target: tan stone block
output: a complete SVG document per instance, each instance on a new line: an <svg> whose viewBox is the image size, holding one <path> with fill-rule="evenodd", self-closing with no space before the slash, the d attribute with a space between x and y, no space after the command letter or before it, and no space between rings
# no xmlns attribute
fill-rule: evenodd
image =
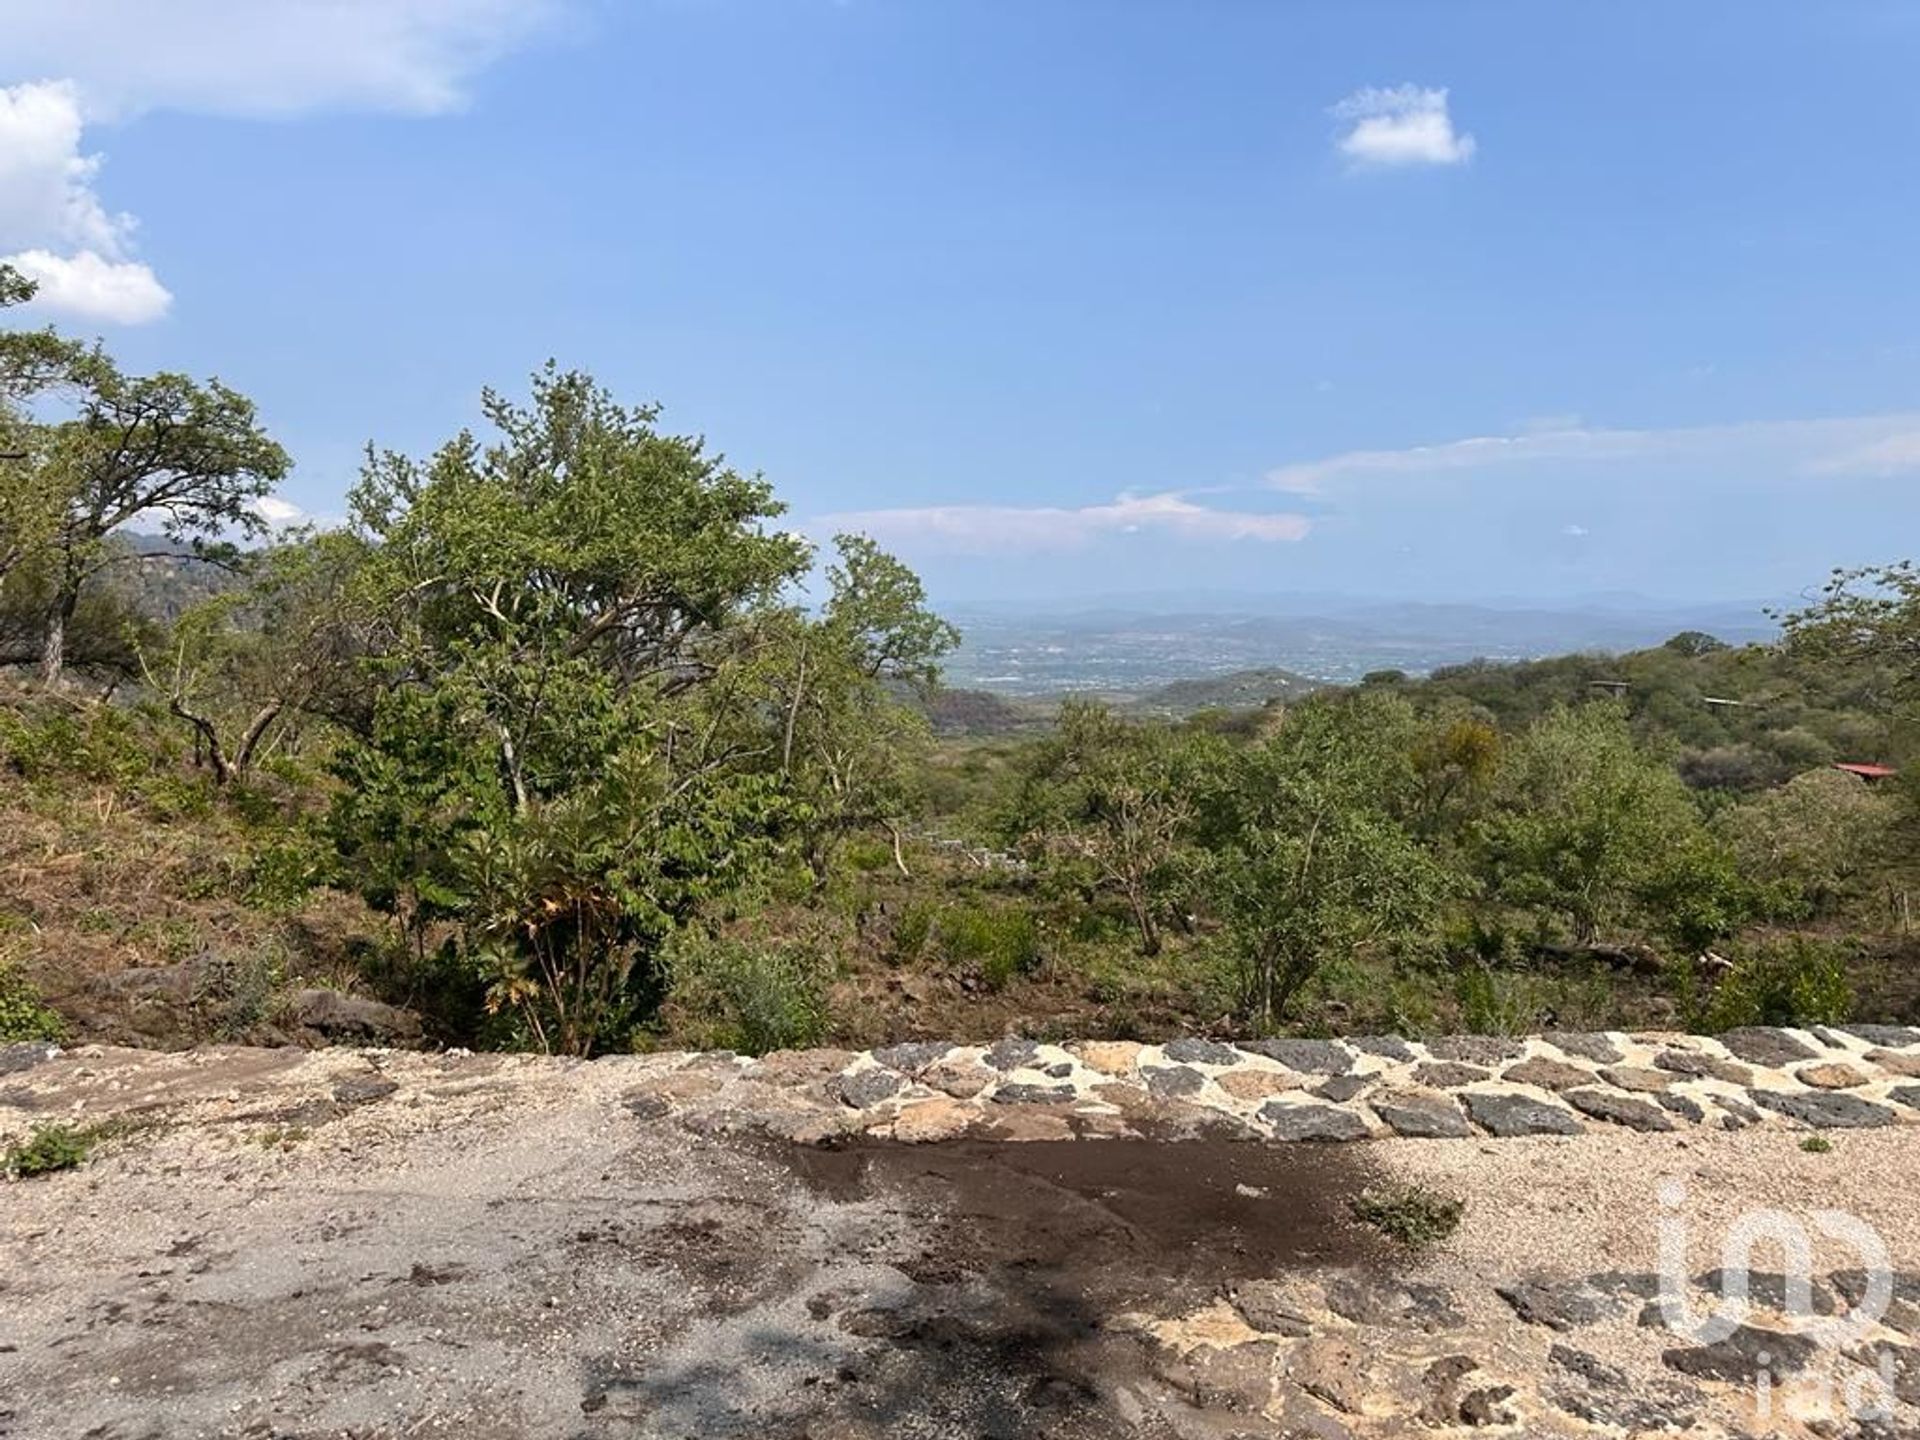
<svg viewBox="0 0 1920 1440"><path fill-rule="evenodd" d="M1583 1067L1551 1059L1537 1057L1522 1061L1507 1068L1500 1077L1508 1082L1531 1085L1555 1091L1576 1088L1594 1083L1595 1073Z"/></svg>
<svg viewBox="0 0 1920 1440"><path fill-rule="evenodd" d="M1876 1049L1867 1053L1866 1060L1876 1065L1889 1074L1907 1078L1920 1078L1920 1054L1912 1054L1884 1049Z"/></svg>
<svg viewBox="0 0 1920 1440"><path fill-rule="evenodd" d="M784 1050L772 1052L759 1058L747 1072L752 1078L769 1082L823 1080L844 1070L855 1058L854 1052L834 1049L817 1050Z"/></svg>
<svg viewBox="0 0 1920 1440"><path fill-rule="evenodd" d="M972 1061L940 1061L922 1074L921 1082L954 1098L964 1100L976 1097L1000 1078L993 1070Z"/></svg>
<svg viewBox="0 0 1920 1440"><path fill-rule="evenodd" d="M1667 1091L1674 1078L1670 1073L1643 1067L1617 1066L1603 1069L1600 1074L1604 1080L1620 1089L1645 1093L1657 1093Z"/></svg>
<svg viewBox="0 0 1920 1440"><path fill-rule="evenodd" d="M1065 1140L1073 1138L1074 1132L1069 1119L1052 1109L1034 1106L1001 1107L991 1116L981 1116L989 1125L994 1138L1011 1141Z"/></svg>
<svg viewBox="0 0 1920 1440"><path fill-rule="evenodd" d="M1216 1077L1216 1082L1222 1090L1236 1099L1249 1102L1262 1100L1276 1094L1305 1088L1307 1078L1299 1075L1252 1069L1242 1067L1226 1071Z"/></svg>
<svg viewBox="0 0 1920 1440"><path fill-rule="evenodd" d="M1854 1088L1866 1083L1869 1077L1854 1067L1838 1062L1823 1062L1802 1067L1794 1074L1802 1083L1824 1090L1838 1090Z"/></svg>
<svg viewBox="0 0 1920 1440"><path fill-rule="evenodd" d="M1293 1384L1336 1410L1349 1415L1360 1415L1377 1387L1364 1349L1341 1340L1307 1340L1293 1348L1288 1358L1285 1375Z"/></svg>
<svg viewBox="0 0 1920 1440"><path fill-rule="evenodd" d="M1109 1075L1124 1076L1133 1074L1137 1066L1137 1060L1143 1046L1137 1043L1122 1041L1094 1041L1076 1043L1066 1048L1089 1068Z"/></svg>
<svg viewBox="0 0 1920 1440"><path fill-rule="evenodd" d="M935 1143L956 1138L969 1130L978 1120L980 1112L951 1098L942 1096L913 1103L903 1108L893 1119L891 1133L894 1139L908 1143Z"/></svg>

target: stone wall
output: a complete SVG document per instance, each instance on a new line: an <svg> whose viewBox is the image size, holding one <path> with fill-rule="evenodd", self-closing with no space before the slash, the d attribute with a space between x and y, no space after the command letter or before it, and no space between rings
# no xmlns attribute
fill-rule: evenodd
<svg viewBox="0 0 1920 1440"><path fill-rule="evenodd" d="M1576 1134L1615 1126L1645 1132L1766 1125L1820 1129L1877 1127L1920 1121L1920 1029L1857 1026L1806 1030L1750 1028L1711 1038L1673 1034L1551 1033L1533 1037L1282 1039L1234 1043L1187 1037L1158 1046L1109 1041L1048 1044L1011 1037L986 1046L913 1041L868 1052L784 1052L758 1059L702 1054L648 1075L632 1096L636 1108L708 1123L766 1128L807 1141L864 1133L911 1141L943 1139L977 1130L1019 1138L1221 1130L1266 1139L1304 1141Z"/></svg>

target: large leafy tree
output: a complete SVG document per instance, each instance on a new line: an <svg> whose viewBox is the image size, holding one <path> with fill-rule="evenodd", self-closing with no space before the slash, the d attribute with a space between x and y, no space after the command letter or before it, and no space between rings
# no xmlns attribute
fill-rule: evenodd
<svg viewBox="0 0 1920 1440"><path fill-rule="evenodd" d="M1208 850L1201 870L1207 895L1220 914L1239 967L1244 1012L1264 1029L1280 1021L1323 967L1348 963L1369 949L1404 937L1427 923L1449 889L1447 877L1400 820L1413 780L1406 738L1410 718L1399 701L1363 692L1347 701L1315 700L1290 708L1281 724L1262 741L1235 753L1206 797Z"/></svg>
<svg viewBox="0 0 1920 1440"><path fill-rule="evenodd" d="M437 918L453 921L488 984L490 1001L544 1047L582 1053L603 1045L646 1007L662 940L709 898L744 880L775 841L781 800L778 723L770 708L742 704L754 636L810 562L807 544L773 525L781 509L764 480L733 471L696 440L662 433L652 407L625 408L588 377L547 368L524 406L487 394L490 441L463 432L425 462L375 454L351 503L369 555L361 583L365 612L385 619L367 638L384 691L368 733L347 745L335 827L348 859L368 876L367 894L422 927Z"/></svg>
<svg viewBox="0 0 1920 1440"><path fill-rule="evenodd" d="M171 540L203 550L231 536L259 536L266 526L255 506L289 470L288 455L262 430L252 401L216 380L199 382L178 373L128 377L104 356L93 352L72 373L78 396L75 415L46 428L34 469L54 499L56 514L46 548L47 579L41 669L47 683L58 681L65 665L67 632L89 581L122 553L108 542L113 532L135 521L156 526Z"/></svg>
<svg viewBox="0 0 1920 1440"><path fill-rule="evenodd" d="M0 330L0 584L54 535L58 518L57 494L46 464L47 427L36 422L28 408L35 400L72 383L90 357L83 346L48 329L24 330ZM27 302L37 293L34 283L11 267L0 263L0 312Z"/></svg>
<svg viewBox="0 0 1920 1440"><path fill-rule="evenodd" d="M1775 911L1789 917L1830 915L1891 860L1902 808L1897 797L1835 768L1809 771L1724 813L1718 820L1745 872L1755 878Z"/></svg>
<svg viewBox="0 0 1920 1440"><path fill-rule="evenodd" d="M1728 868L1683 783L1669 764L1636 744L1621 706L1609 701L1551 711L1506 750L1495 784L1496 794L1478 835L1480 859L1493 892L1511 903L1538 907L1562 920L1576 943L1590 946L1609 930L1641 917L1657 925L1667 916L1701 915L1680 925L1691 939L1725 926L1710 900L1731 884Z"/></svg>
<svg viewBox="0 0 1920 1440"><path fill-rule="evenodd" d="M1195 778L1202 742L1162 727L1128 724L1098 702L1074 700L1063 705L1053 737L1037 748L1016 801L1015 830L1023 847L1048 869L1089 895L1107 892L1126 904L1143 956L1160 954L1162 918L1179 891L1195 808Z"/></svg>

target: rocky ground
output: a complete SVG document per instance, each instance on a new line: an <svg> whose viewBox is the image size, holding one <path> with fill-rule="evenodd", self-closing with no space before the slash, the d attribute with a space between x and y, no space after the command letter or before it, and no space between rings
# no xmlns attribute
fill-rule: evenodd
<svg viewBox="0 0 1920 1440"><path fill-rule="evenodd" d="M0 1051L0 1145L50 1121L107 1125L109 1138L80 1169L0 1186L0 1437L862 1437L1692 1434L1889 1437L1920 1432L1920 1203L1920 1032L1742 1031L1722 1038L1572 1035L1502 1040L1037 1045L899 1046L873 1053L622 1057L594 1062L364 1050ZM1804 1306L1777 1245L1757 1251L1751 1310L1723 1336L1678 1334L1657 1297L1663 1268L1702 1314L1723 1287L1724 1237L1762 1211L1812 1237ZM1400 1185L1466 1202L1460 1228L1438 1245L1412 1251L1355 1219L1353 1200ZM1878 1236L1893 1272L1888 1303L1872 1291L1860 1243ZM1866 1221L1865 1238L1820 1211Z"/></svg>

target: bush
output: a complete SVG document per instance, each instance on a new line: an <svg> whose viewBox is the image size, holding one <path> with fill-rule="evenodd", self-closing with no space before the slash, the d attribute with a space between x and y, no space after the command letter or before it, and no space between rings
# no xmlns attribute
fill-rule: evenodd
<svg viewBox="0 0 1920 1440"><path fill-rule="evenodd" d="M970 907L950 910L941 915L938 924L939 939L950 961L977 963L984 981L996 989L1004 986L1017 976L1031 972L1040 962L1037 925L1026 910L1000 910Z"/></svg>
<svg viewBox="0 0 1920 1440"><path fill-rule="evenodd" d="M757 945L685 931L670 944L666 958L670 980L667 1008L681 1038L697 1048L725 1049L750 1054L816 1045L827 1030L828 1016L825 994L828 967L814 948L797 942Z"/></svg>
<svg viewBox="0 0 1920 1440"><path fill-rule="evenodd" d="M252 854L243 898L250 907L270 911L296 910L327 879L331 856L323 841L306 833L297 832L262 845Z"/></svg>
<svg viewBox="0 0 1920 1440"><path fill-rule="evenodd" d="M924 953L932 933L935 913L933 907L925 902L916 900L904 905L899 911L893 927L890 951L894 963L906 963L919 959Z"/></svg>
<svg viewBox="0 0 1920 1440"><path fill-rule="evenodd" d="M0 1157L0 1172L12 1179L21 1179L75 1167L84 1162L103 1134L98 1128L77 1127L58 1122L36 1125L27 1138L11 1143Z"/></svg>
<svg viewBox="0 0 1920 1440"><path fill-rule="evenodd" d="M1850 1018L1853 1000L1847 947L1796 936L1785 941L1757 946L1737 958L1733 966L1706 997L1699 1016L1699 1028L1712 1033L1743 1026L1797 1026L1840 1023Z"/></svg>
<svg viewBox="0 0 1920 1440"><path fill-rule="evenodd" d="M223 951L209 956L196 975L191 1000L194 1009L205 1019L217 1039L228 1041L243 1041L255 1027L270 1018L276 1000L294 970L285 944L270 940L238 952Z"/></svg>
<svg viewBox="0 0 1920 1440"><path fill-rule="evenodd" d="M1462 1199L1424 1186L1395 1184L1368 1188L1351 1202L1355 1216L1398 1243L1411 1247L1421 1247L1443 1240L1455 1231L1464 1213L1465 1203Z"/></svg>
<svg viewBox="0 0 1920 1440"><path fill-rule="evenodd" d="M0 1044L28 1041L59 1041L66 1036L66 1025L60 1016L44 1004L36 988L23 976L10 966L0 962Z"/></svg>
<svg viewBox="0 0 1920 1440"><path fill-rule="evenodd" d="M28 781L68 775L99 783L128 784L155 768L154 755L139 735L130 713L108 705L93 705L81 711L0 711L0 762Z"/></svg>

